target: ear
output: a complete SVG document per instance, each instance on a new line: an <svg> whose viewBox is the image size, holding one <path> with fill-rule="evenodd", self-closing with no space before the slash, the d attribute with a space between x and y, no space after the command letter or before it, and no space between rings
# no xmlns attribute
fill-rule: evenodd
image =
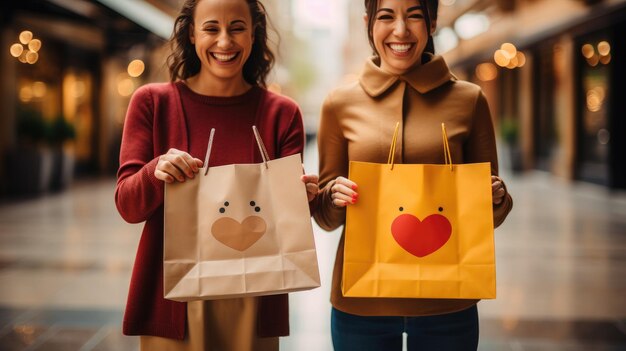
<svg viewBox="0 0 626 351"><path fill-rule="evenodd" d="M364 24L367 29L369 18L367 14L364 14L363 17Z"/></svg>
<svg viewBox="0 0 626 351"><path fill-rule="evenodd" d="M437 25L437 20L432 20L431 22L430 31L431 35L436 31Z"/></svg>
<svg viewBox="0 0 626 351"><path fill-rule="evenodd" d="M192 45L195 45L194 26L193 23L192 25L191 23L189 26L189 39Z"/></svg>

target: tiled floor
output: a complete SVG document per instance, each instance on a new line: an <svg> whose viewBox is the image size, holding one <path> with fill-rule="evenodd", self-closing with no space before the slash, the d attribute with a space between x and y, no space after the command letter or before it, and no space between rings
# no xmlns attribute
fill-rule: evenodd
<svg viewBox="0 0 626 351"><path fill-rule="evenodd" d="M503 226L496 231L498 274L498 299L480 302L481 328L480 350L517 351L551 350L626 350L626 194L609 192L603 188L585 184L567 184L540 172L521 176L507 176L508 186L515 199L515 208ZM25 350L112 350L137 350L137 338L121 336L120 323L128 286L128 281L141 227L124 223L118 215L113 202L114 180L79 182L68 191L38 199L0 205L0 351ZM327 233L314 226L323 286L313 291L290 294L292 335L281 339L281 351L330 350L328 286L339 233ZM306 151L307 170L315 170L314 152Z"/></svg>

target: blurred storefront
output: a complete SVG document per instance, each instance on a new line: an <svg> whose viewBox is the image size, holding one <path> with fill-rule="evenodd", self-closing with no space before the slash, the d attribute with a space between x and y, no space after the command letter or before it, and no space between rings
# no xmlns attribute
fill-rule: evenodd
<svg viewBox="0 0 626 351"><path fill-rule="evenodd" d="M626 128L624 118L626 111L626 102L618 86L625 80L626 18L626 0L503 0L495 1L473 0L442 0L435 47L447 58L455 73L482 86L488 97L502 144L501 152L504 165L518 171L537 169L547 171L564 178L591 182L613 188L626 188Z"/></svg>
<svg viewBox="0 0 626 351"><path fill-rule="evenodd" d="M65 188L73 177L94 176L113 173L116 168L122 125L129 98L137 87L146 82L167 80L164 43L170 35L178 0L165 1L79 0L22 0L2 2L0 20L0 43L3 53L0 59L0 73L2 80L0 91L0 196L36 194Z"/></svg>

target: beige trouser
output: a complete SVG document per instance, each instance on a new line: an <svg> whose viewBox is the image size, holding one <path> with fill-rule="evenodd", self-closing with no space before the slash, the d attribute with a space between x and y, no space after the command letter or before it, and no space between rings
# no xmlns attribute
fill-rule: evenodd
<svg viewBox="0 0 626 351"><path fill-rule="evenodd" d="M140 351L277 351L279 347L278 337L260 338L256 336L256 326L257 302L258 298L254 297L244 298L187 302L187 334L184 340L178 340L160 337L148 336L140 336Z"/></svg>

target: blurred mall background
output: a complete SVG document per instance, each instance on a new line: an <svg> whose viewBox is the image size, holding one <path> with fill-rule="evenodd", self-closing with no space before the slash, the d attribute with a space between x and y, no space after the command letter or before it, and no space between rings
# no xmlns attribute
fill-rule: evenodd
<svg viewBox="0 0 626 351"><path fill-rule="evenodd" d="M623 59L626 8L623 0L442 0L436 37L437 51L445 56L453 70L459 77L481 85L487 94L509 167L517 171L539 169L566 179L586 181L612 188L626 188L626 128L624 118L626 100L620 97L618 87L625 77ZM4 197L15 195L33 195L61 189L77 178L114 174L126 106L134 90L144 83L168 80L164 62L168 52L166 44L180 0L22 0L2 2L0 46L4 53L1 57L0 126L0 194ZM272 77L272 88L296 99L302 106L310 135L315 133L320 102L328 90L343 80L354 79L370 50L364 33L362 1L298 0L291 1L267 0L266 4L280 35L280 57Z"/></svg>
<svg viewBox="0 0 626 351"><path fill-rule="evenodd" d="M626 81L626 0L441 0L435 45L458 77L481 85L488 98L497 132L502 171L508 178L517 203L509 221L499 230L499 283L500 298L484 305L487 338L481 340L481 350L626 350L626 153L626 97L618 87ZM137 341L120 337L118 327L140 227L123 224L114 212L113 192L122 128L129 99L141 84L169 80L165 63L173 21L183 0L14 0L0 2L0 316L0 350L132 350ZM315 136L321 102L330 88L356 78L365 58L371 53L363 24L363 0L264 0L279 37L271 36L279 46L278 62L270 76L270 89L294 98L302 108L310 144L304 157L310 171L316 171ZM326 323L310 330L296 323L291 337L282 342L285 350L325 350L330 348ZM292 298L310 307L293 311L305 321L313 300L327 304L327 290L297 295ZM337 242L316 228L316 240L331 262ZM537 261L537 246L542 254L555 254L551 261ZM522 285L510 278L500 279L502 271L519 277ZM595 278L576 280L578 271ZM69 296L62 293L73 283L77 284ZM103 293L102 281L112 292Z"/></svg>

